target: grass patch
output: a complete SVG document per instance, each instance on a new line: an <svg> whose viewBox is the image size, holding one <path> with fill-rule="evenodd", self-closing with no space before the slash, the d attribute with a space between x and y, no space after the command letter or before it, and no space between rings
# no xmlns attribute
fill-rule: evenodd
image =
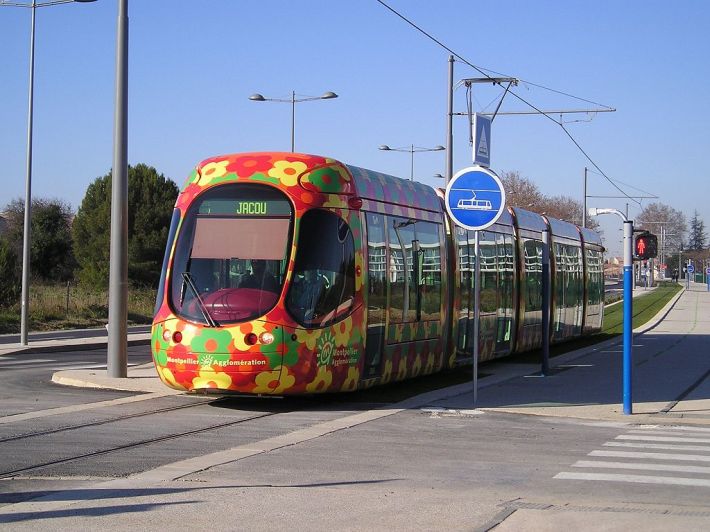
<svg viewBox="0 0 710 532"><path fill-rule="evenodd" d="M95 290L77 285L55 284L51 285L33 284L30 289L28 324L30 331L38 331L100 327L104 326L108 320L108 290ZM152 320L156 293L154 289L142 288L130 288L128 296L128 324L149 324ZM20 302L12 307L0 310L0 333L18 333L20 329Z"/></svg>
<svg viewBox="0 0 710 532"><path fill-rule="evenodd" d="M682 288L679 284L663 282L656 289L633 299L633 316L632 323L634 328L642 326L655 316ZM603 325L602 334L616 335L623 333L623 303L609 308L605 309L604 321Z"/></svg>

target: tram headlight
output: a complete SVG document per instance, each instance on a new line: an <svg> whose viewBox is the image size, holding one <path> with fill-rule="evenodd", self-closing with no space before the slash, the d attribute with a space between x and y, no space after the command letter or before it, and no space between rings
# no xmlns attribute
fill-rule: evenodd
<svg viewBox="0 0 710 532"><path fill-rule="evenodd" d="M252 333L248 333L245 337L245 343L248 345L254 345L258 342L258 337L255 333L251 332Z"/></svg>
<svg viewBox="0 0 710 532"><path fill-rule="evenodd" d="M265 332L260 335L260 339L261 343L266 344L271 344L274 340L274 335L269 332Z"/></svg>

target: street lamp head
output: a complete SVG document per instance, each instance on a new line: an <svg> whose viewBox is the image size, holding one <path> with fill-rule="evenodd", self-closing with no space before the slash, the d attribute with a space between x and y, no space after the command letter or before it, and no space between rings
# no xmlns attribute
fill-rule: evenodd
<svg viewBox="0 0 710 532"><path fill-rule="evenodd" d="M432 151L442 151L446 149L444 146L438 145L433 148L432 147Z"/></svg>
<svg viewBox="0 0 710 532"><path fill-rule="evenodd" d="M265 99L263 95L257 93L250 96L249 95L249 99L253 101L265 101Z"/></svg>
<svg viewBox="0 0 710 532"><path fill-rule="evenodd" d="M339 96L335 93L330 91L326 92L319 98L324 99L331 99L336 98Z"/></svg>
<svg viewBox="0 0 710 532"><path fill-rule="evenodd" d="M392 149L387 145L380 145L378 149L384 151L389 151Z"/></svg>
<svg viewBox="0 0 710 532"><path fill-rule="evenodd" d="M433 175L434 178L445 179L445 178L446 177L441 174L438 173Z"/></svg>
<svg viewBox="0 0 710 532"><path fill-rule="evenodd" d="M81 3L89 3L97 1L95 0L73 0L74 2Z"/></svg>

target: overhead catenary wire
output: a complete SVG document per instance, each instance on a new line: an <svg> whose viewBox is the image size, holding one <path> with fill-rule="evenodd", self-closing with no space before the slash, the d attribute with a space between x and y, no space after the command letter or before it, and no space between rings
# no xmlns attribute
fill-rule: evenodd
<svg viewBox="0 0 710 532"><path fill-rule="evenodd" d="M543 111L527 100L513 91L508 89L509 93L520 101L559 126L588 161L598 172L602 176L616 189L627 198L641 206L640 202L629 195L623 190L604 172L564 126L564 124L558 121L547 113ZM485 71L492 72L496 71L479 67L472 63L435 37L390 6L383 0L375 0L388 10L454 56L496 84L492 77ZM562 94L590 103L609 108L608 106L570 95L561 91L557 91L546 87L529 82L526 83L541 88Z"/></svg>

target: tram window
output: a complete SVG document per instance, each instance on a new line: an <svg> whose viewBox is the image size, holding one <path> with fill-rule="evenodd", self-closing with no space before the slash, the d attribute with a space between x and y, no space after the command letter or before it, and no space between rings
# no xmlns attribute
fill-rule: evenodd
<svg viewBox="0 0 710 532"><path fill-rule="evenodd" d="M368 323L371 324L384 326L385 322L386 300L386 272L387 274L385 233L384 226L384 216L379 214L367 213L368 274Z"/></svg>
<svg viewBox="0 0 710 532"><path fill-rule="evenodd" d="M393 217L388 217L387 221L390 251L390 261L388 275L390 286L390 320L395 323L409 322L416 321L416 289L412 262L413 248L417 239L414 231L415 220Z"/></svg>
<svg viewBox="0 0 710 532"><path fill-rule="evenodd" d="M441 262L440 225L427 222L416 222L416 236L419 242L420 255L419 266L420 270L419 281L419 296L420 320L440 320L441 298Z"/></svg>
<svg viewBox="0 0 710 532"><path fill-rule="evenodd" d="M496 233L486 231L482 231L479 236L480 274L481 281L480 298L480 311L486 313L496 313L498 306L498 271L496 241Z"/></svg>
<svg viewBox="0 0 710 532"><path fill-rule="evenodd" d="M286 304L289 311L303 325L311 327L323 327L348 315L354 303L354 280L355 258L353 237L349 227L345 221L333 213L323 210L311 210L303 215L300 224L292 283L287 297Z"/></svg>
<svg viewBox="0 0 710 532"><path fill-rule="evenodd" d="M190 207L180 228L172 268L170 298L171 306L179 316L211 325L249 320L264 314L275 305L282 288L286 265L291 222L291 207L286 197L279 191L268 187L242 184L227 184L209 190L198 197Z"/></svg>
<svg viewBox="0 0 710 532"><path fill-rule="evenodd" d="M525 280L526 299L525 304L526 311L539 311L542 307L542 242L531 239L525 239L524 244Z"/></svg>

